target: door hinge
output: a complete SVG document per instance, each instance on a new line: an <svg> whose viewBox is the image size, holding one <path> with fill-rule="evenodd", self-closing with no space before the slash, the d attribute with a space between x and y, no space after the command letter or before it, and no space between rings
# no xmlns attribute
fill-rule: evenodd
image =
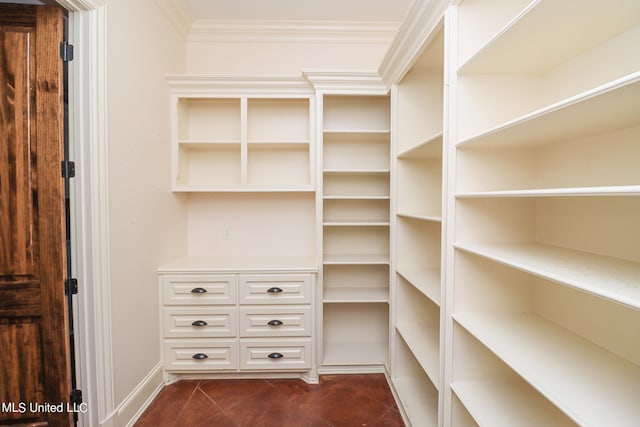
<svg viewBox="0 0 640 427"><path fill-rule="evenodd" d="M78 389L75 389L71 391L70 396L70 403L75 406L78 406L83 403L82 396L82 391Z"/></svg>
<svg viewBox="0 0 640 427"><path fill-rule="evenodd" d="M62 177L65 178L71 178L75 177L76 172L75 169L75 162L71 161L62 161L61 164Z"/></svg>
<svg viewBox="0 0 640 427"><path fill-rule="evenodd" d="M78 292L78 283L77 279L73 278L70 278L65 280L65 294L67 295L71 294L72 295L76 295Z"/></svg>
<svg viewBox="0 0 640 427"><path fill-rule="evenodd" d="M65 41L64 41L60 43L60 55L63 61L65 62L69 62L73 60L74 58L74 46Z"/></svg>

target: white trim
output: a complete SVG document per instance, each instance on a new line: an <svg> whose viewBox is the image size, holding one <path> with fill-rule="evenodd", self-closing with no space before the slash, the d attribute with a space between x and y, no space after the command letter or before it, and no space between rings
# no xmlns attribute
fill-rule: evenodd
<svg viewBox="0 0 640 427"><path fill-rule="evenodd" d="M97 319L95 335L97 354L97 377L102 381L98 389L100 415L102 419L113 410L115 403L112 334L110 282L109 197L108 172L107 89L107 10L105 6L96 11L94 51L94 82L91 91L94 95L92 131L95 150L91 151L91 177L93 190L91 199L93 223L92 228L93 245L94 285L95 291L93 305Z"/></svg>
<svg viewBox="0 0 640 427"><path fill-rule="evenodd" d="M218 94L253 94L290 95L295 94L309 96L314 93L308 82L300 76L282 75L224 75L181 74L177 75L166 75L170 87L174 92L183 95L191 95L207 96Z"/></svg>
<svg viewBox="0 0 640 427"><path fill-rule="evenodd" d="M430 1L415 1L409 10L404 20L380 65L379 72L387 86L398 83L417 59L423 48L428 45L429 39L437 33L436 28L442 24L445 11L449 6L452 0L434 0Z"/></svg>
<svg viewBox="0 0 640 427"><path fill-rule="evenodd" d="M132 426L149 406L164 387L164 374L163 363L159 362L122 402L118 407L114 415L115 426Z"/></svg>
<svg viewBox="0 0 640 427"><path fill-rule="evenodd" d="M333 94L374 94L385 95L388 93L388 89L378 73L374 71L356 71L334 70L303 70L303 76L308 80L315 90Z"/></svg>
<svg viewBox="0 0 640 427"><path fill-rule="evenodd" d="M181 36L186 39L191 28L192 23L192 19L182 0L154 0L154 2L158 8L162 11Z"/></svg>
<svg viewBox="0 0 640 427"><path fill-rule="evenodd" d="M108 204L108 183L106 105L107 29L106 22L107 16L106 5L93 10L70 10L70 40L77 52L76 59L70 63L70 90L71 94L70 119L71 143L78 170L74 183L73 205L76 266L80 287L77 303L78 318L76 323L78 375L79 385L83 391L83 396L88 405L88 412L80 416L81 425L94 426L111 417L115 405L111 333L110 274Z"/></svg>
<svg viewBox="0 0 640 427"><path fill-rule="evenodd" d="M375 44L386 44L390 43L400 23L392 22L328 21L262 20L194 20L187 41L192 42L247 43L332 43Z"/></svg>
<svg viewBox="0 0 640 427"><path fill-rule="evenodd" d="M55 0L58 4L69 11L87 11L94 10L105 4L106 0Z"/></svg>

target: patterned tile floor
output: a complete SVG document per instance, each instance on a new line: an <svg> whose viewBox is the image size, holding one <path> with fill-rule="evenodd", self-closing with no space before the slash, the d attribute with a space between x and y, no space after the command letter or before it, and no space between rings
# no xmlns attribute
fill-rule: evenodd
<svg viewBox="0 0 640 427"><path fill-rule="evenodd" d="M403 422L385 378L381 373L361 375L324 375L320 377L320 384L313 385L294 379L248 380L185 380L170 385L164 388L137 422L134 427L158 427L162 426L193 427L215 426L220 427L248 427L365 426L388 427L404 426Z"/></svg>

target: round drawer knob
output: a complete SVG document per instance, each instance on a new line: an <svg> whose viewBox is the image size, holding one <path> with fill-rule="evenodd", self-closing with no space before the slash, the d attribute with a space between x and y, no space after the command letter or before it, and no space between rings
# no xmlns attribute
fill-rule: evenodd
<svg viewBox="0 0 640 427"><path fill-rule="evenodd" d="M193 359L198 360L204 360L208 358L208 356L206 354L202 353L197 353L192 356Z"/></svg>
<svg viewBox="0 0 640 427"><path fill-rule="evenodd" d="M280 359L284 357L281 353L279 353L275 352L277 353L272 353L268 355L268 358L273 359Z"/></svg>
<svg viewBox="0 0 640 427"><path fill-rule="evenodd" d="M203 294L207 292L207 290L201 287L195 287L197 288L193 288L190 292L194 294Z"/></svg>
<svg viewBox="0 0 640 427"><path fill-rule="evenodd" d="M200 327L207 326L207 322L201 320L197 320L197 321L192 322L192 326Z"/></svg>
<svg viewBox="0 0 640 427"><path fill-rule="evenodd" d="M267 324L270 326L279 326L283 325L283 322L279 320L275 319L270 321Z"/></svg>

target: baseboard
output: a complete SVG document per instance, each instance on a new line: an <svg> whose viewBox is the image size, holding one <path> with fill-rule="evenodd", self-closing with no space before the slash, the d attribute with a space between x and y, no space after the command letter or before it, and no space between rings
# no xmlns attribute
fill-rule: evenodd
<svg viewBox="0 0 640 427"><path fill-rule="evenodd" d="M385 365L346 365L342 366L338 365L332 366L327 365L322 367L318 368L318 375L341 374L363 374L386 373Z"/></svg>
<svg viewBox="0 0 640 427"><path fill-rule="evenodd" d="M108 426L121 427L128 427L132 426L149 406L154 399L164 386L164 372L162 363L158 363L133 390L116 409L110 419L100 425L104 427Z"/></svg>
<svg viewBox="0 0 640 427"><path fill-rule="evenodd" d="M401 416L406 426L411 427L412 425L409 418L399 394L391 377L389 372L385 370L385 375L387 382L397 406Z"/></svg>

